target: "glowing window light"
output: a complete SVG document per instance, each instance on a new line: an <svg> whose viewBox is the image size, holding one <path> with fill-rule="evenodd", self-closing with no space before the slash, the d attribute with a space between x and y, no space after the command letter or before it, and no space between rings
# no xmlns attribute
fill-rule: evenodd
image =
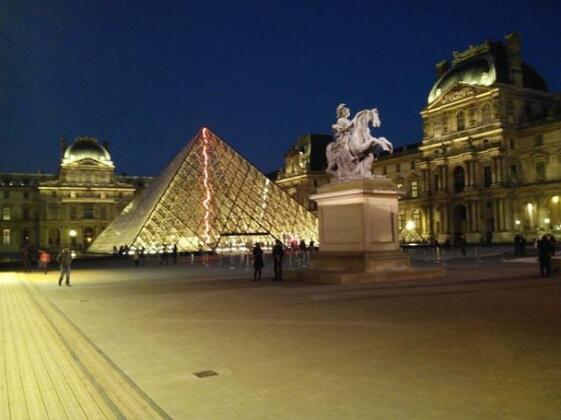
<svg viewBox="0 0 561 420"><path fill-rule="evenodd" d="M552 202L556 204L559 203L559 196L553 196L552 198Z"/></svg>
<svg viewBox="0 0 561 420"><path fill-rule="evenodd" d="M527 209L529 213L532 213L534 208L533 204L532 203L528 203L527 205Z"/></svg>
<svg viewBox="0 0 561 420"><path fill-rule="evenodd" d="M209 204L211 199L211 192L209 184L209 172L208 174L209 159L207 150L208 146L208 142L207 129L203 128L202 132L203 140L203 147L202 151L204 159L203 168L203 174L204 176L203 183L205 190L205 198L203 201L203 207L205 208L204 223L205 228L204 231L204 236L207 243L210 242L210 234L209 236L210 228L209 218L210 214L210 208Z"/></svg>

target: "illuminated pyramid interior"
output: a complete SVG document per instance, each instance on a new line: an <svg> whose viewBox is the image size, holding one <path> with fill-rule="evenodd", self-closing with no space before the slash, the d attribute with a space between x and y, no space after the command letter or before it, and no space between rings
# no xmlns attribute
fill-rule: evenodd
<svg viewBox="0 0 561 420"><path fill-rule="evenodd" d="M177 244L179 251L213 250L220 251L236 249L256 241L264 242L266 248L277 239L287 243L293 240L318 241L318 219L263 174L209 129L204 127L146 189L143 193L127 206L90 246L89 251L97 253L110 253L115 245L144 246L148 252L156 252L164 245Z"/></svg>

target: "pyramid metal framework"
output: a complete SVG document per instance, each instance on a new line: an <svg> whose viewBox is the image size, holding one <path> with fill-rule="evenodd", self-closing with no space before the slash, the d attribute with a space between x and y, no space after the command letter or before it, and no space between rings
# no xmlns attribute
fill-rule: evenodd
<svg viewBox="0 0 561 420"><path fill-rule="evenodd" d="M287 243L292 240L318 241L318 219L228 145L208 128L203 128L153 181L140 196L130 203L90 246L89 251L96 253L111 253L114 246L144 246L148 251L156 252L164 245L177 244L179 251L214 250L236 240L250 242L257 239L272 242L275 238Z"/></svg>

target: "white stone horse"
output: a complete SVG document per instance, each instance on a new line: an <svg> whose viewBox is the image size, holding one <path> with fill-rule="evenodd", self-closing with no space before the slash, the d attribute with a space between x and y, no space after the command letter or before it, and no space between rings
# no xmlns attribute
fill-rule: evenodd
<svg viewBox="0 0 561 420"><path fill-rule="evenodd" d="M327 146L326 153L328 164L326 171L335 175L338 179L366 177L372 175L371 170L372 164L375 159L374 152L377 148L392 153L393 151L393 145L384 137L377 138L372 136L370 132L370 125L375 128L381 126L378 111L375 107L374 109L361 111L356 114L352 121L352 126L350 134L341 138L339 142L332 142Z"/></svg>

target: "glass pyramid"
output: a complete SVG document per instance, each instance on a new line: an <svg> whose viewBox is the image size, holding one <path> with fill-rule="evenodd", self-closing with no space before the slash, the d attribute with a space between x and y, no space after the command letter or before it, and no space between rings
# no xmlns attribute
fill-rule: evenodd
<svg viewBox="0 0 561 420"><path fill-rule="evenodd" d="M318 241L318 219L268 178L209 129L204 127L153 181L140 196L130 203L90 246L89 253L111 253L114 246L144 246L148 252L158 252L162 246L177 244L179 251L216 250L232 250L243 243L248 245L254 241L265 242L265 248L277 238L286 244L295 240Z"/></svg>

